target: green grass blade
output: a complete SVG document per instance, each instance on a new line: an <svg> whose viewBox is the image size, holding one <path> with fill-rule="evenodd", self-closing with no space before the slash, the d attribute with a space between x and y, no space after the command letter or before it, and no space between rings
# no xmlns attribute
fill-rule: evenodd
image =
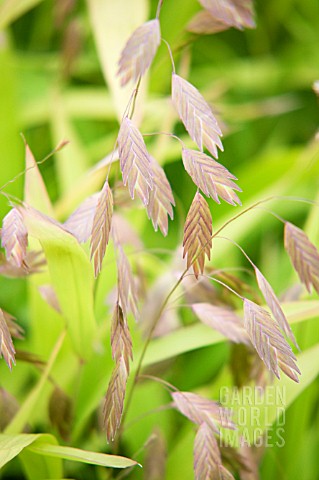
<svg viewBox="0 0 319 480"><path fill-rule="evenodd" d="M73 461L115 468L128 468L137 465L136 461L121 456L111 455L88 451L75 448L53 445L43 442L40 440L28 448L33 452L42 455L51 456Z"/></svg>
<svg viewBox="0 0 319 480"><path fill-rule="evenodd" d="M23 214L28 228L29 234L39 240L44 250L53 286L58 298L63 315L67 322L67 326L75 349L80 357L86 359L90 356L96 327L93 302L93 287L94 283L92 267L86 254L75 238L59 227L34 214L31 209L24 209Z"/></svg>
<svg viewBox="0 0 319 480"><path fill-rule="evenodd" d="M47 444L58 444L54 436L47 434L18 434L14 435L4 434L0 434L0 469L7 463L22 452L23 450L27 448L33 443L37 441L41 438L44 439ZM62 476L62 472L61 469L55 473L58 476ZM57 462L58 465L61 462Z"/></svg>

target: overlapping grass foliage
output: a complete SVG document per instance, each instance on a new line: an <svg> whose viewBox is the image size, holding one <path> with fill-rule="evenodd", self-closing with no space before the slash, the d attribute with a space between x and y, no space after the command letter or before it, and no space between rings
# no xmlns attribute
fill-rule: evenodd
<svg viewBox="0 0 319 480"><path fill-rule="evenodd" d="M182 392L192 392L217 401L221 387L250 384L247 351L229 341L211 325L197 322L198 307L188 308L189 304L206 303L231 306L241 315L243 306L225 288L206 279L199 290L188 275L172 296L165 301L183 270L182 249L184 223L196 191L182 155L180 143L169 135L152 135L143 137L149 151L164 168L175 197L174 221L169 221L167 237L155 231L140 201L131 199L120 183L121 175L117 153L112 154L122 118L133 90L133 84L121 87L117 72L119 55L133 30L155 15L158 2L145 0L90 0L78 2L62 0L1 0L0 5L0 179L0 219L10 210L9 201L24 200L28 205L63 223L85 198L101 190L109 170L114 196L114 223L137 282L140 314L137 324L129 314L128 322L133 342L133 360L128 378L129 406L116 443L106 444L102 402L114 367L111 351L111 320L115 304L120 325L122 307L116 301L118 251L110 242L100 275L95 279L88 245L80 246L74 237L54 223L36 215L30 209L20 210L29 232L29 248L44 251L46 262L40 257L29 259L36 272L18 279L0 267L0 308L13 315L24 330L24 339L15 340L16 364L10 372L2 358L0 364L0 478L59 479L155 478L193 479L194 429L171 405L179 399L178 392L168 393L171 383ZM315 136L318 125L318 101L311 87L318 76L319 54L317 39L319 28L319 6L314 0L256 2L256 29L240 31L234 29L201 37L184 30L201 5L194 0L166 0L160 13L162 36L171 46L178 75L189 80L214 107L214 113L224 133L220 162L239 178L241 208L208 200L215 232L238 213L267 198L273 197L229 224L221 234L232 241L214 237L210 260L206 262L206 272L257 304L264 305L254 277L256 264L281 299L285 314L301 349L296 353L301 382L295 383L283 374L276 384L286 387L284 447L259 448L254 458L261 478L313 479L317 477L319 340L318 319L318 296L301 288L284 248L282 218L303 229L315 246L319 246L318 210L319 146ZM162 41L148 76L142 79L136 99L133 119L143 133L174 132L184 143L184 152L195 147L174 111L170 97L171 63L167 48ZM157 337L149 342L140 371L138 361L145 346L145 338L164 304L164 315L155 332ZM22 132L37 161L46 160L37 167L18 133ZM233 242L238 242L254 263L250 264ZM254 380L265 384L264 366ZM119 267L129 287L126 263ZM269 413L271 421L277 422L275 408ZM138 368L139 381L132 385ZM261 418L265 407L258 405ZM266 420L259 427L264 432ZM201 436L208 435L203 426Z"/></svg>

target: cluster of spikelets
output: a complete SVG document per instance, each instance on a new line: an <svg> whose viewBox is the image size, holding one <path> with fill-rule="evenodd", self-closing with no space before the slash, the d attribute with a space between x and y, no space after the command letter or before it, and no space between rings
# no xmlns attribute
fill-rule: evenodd
<svg viewBox="0 0 319 480"><path fill-rule="evenodd" d="M111 349L115 366L107 391L104 410L107 439L113 441L122 418L127 381L133 356L131 339L127 321L129 312L138 317L138 301L136 287L130 265L117 236L112 228L113 196L107 178L100 193L87 198L63 225L25 205L14 206L3 222L1 241L7 255L0 265L1 273L17 276L37 272L37 259L27 252L28 236L25 219L29 215L42 216L44 222L51 222L70 233L81 243L90 241L95 276L99 274L111 234L117 251L118 291L111 326ZM183 244L187 270L192 267L196 278L204 272L205 257L210 258L213 236L212 217L205 195L219 204L221 199L232 205L241 204L237 194L240 189L236 184L236 177L217 161L218 150L223 150L221 139L222 133L209 105L195 87L177 74L173 68L171 93L173 105L197 149L182 148L181 154L184 166L197 188L185 222ZM220 331L232 341L254 347L268 369L278 377L280 369L294 381L298 381L299 370L296 364L296 359L286 337L297 347L295 338L273 289L257 267L248 259L255 271L256 281L270 311L243 297L244 322L233 311L206 303L193 305L194 312L202 322ZM165 236L168 231L168 217L173 217L174 196L163 169L148 152L142 135L129 116L125 116L121 123L117 141L118 153L123 181L132 199L136 195L140 198L155 229L159 228ZM188 392L171 391L173 404L181 413L198 426L194 447L194 468L197 479L223 478L228 479L234 478L223 466L216 438L220 433L218 427L235 428L226 410L214 402ZM204 9L197 14L187 27L194 33L214 33L232 27L240 29L254 26L252 0L199 0ZM119 61L119 74L122 86L131 81L138 82L150 66L161 40L159 9L157 17L138 28L129 39ZM309 291L312 285L319 294L319 254L304 232L286 221L285 226L285 247L301 280ZM0 352L10 368L16 359L11 336L21 338L21 331L10 315L0 309ZM34 168L36 164L26 144L27 168Z"/></svg>

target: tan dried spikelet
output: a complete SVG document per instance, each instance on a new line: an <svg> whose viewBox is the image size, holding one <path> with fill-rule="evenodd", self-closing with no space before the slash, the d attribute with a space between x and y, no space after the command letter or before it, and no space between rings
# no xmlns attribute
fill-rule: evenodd
<svg viewBox="0 0 319 480"><path fill-rule="evenodd" d="M153 189L150 193L149 202L147 206L147 210L148 216L152 221L155 231L157 231L159 227L163 235L166 236L168 232L168 214L172 220L173 218L173 210L172 206L175 206L175 203L171 187L163 169L152 156L151 159L151 163L153 175Z"/></svg>
<svg viewBox="0 0 319 480"><path fill-rule="evenodd" d="M118 136L118 143L120 163L124 185L128 185L131 198L134 199L134 190L138 194L145 206L149 204L149 194L153 187L152 173L150 156L147 150L142 136L138 129L134 125L132 121L126 117L122 122Z"/></svg>
<svg viewBox="0 0 319 480"><path fill-rule="evenodd" d="M285 223L284 241L285 247L287 251L295 270L297 273L301 281L306 287L309 292L311 291L311 284L319 295L319 252L303 231L294 225L288 222Z"/></svg>
<svg viewBox="0 0 319 480"><path fill-rule="evenodd" d="M112 358L117 362L122 357L123 357L128 374L129 372L129 361L133 359L132 342L128 325L123 313L121 306L117 303L115 307L112 319L111 330L111 340Z"/></svg>
<svg viewBox="0 0 319 480"><path fill-rule="evenodd" d="M194 273L196 278L204 271L205 255L210 259L210 253L212 245L212 219L208 204L201 194L197 192L194 198L188 213L185 224L184 229L183 248L184 246L183 259L187 254L187 267L188 269L192 264Z"/></svg>
<svg viewBox="0 0 319 480"><path fill-rule="evenodd" d="M173 72L172 79L172 99L176 109L186 129L193 140L203 152L204 145L214 157L218 157L217 146L220 150L224 150L220 138L222 133L209 105L194 86Z"/></svg>
<svg viewBox="0 0 319 480"><path fill-rule="evenodd" d="M203 191L205 195L212 198L215 202L220 203L218 196L231 205L241 204L240 200L233 190L242 191L232 180L237 180L237 178L233 175L223 166L204 153L193 150L183 148L182 153L182 157L185 169L191 177L195 184Z"/></svg>
<svg viewBox="0 0 319 480"><path fill-rule="evenodd" d="M15 351L10 333L9 328L6 321L4 313L2 309L0 309L0 359L2 355L5 361L10 369L11 371L13 363L15 365Z"/></svg>
<svg viewBox="0 0 319 480"><path fill-rule="evenodd" d="M91 240L91 261L93 258L95 276L97 276L101 269L104 256L109 239L113 209L113 196L107 180L106 180L100 194L95 211L93 222Z"/></svg>
<svg viewBox="0 0 319 480"><path fill-rule="evenodd" d="M158 19L153 19L143 24L135 30L127 42L121 54L119 65L118 74L121 78L121 85L123 86L127 84L130 80L137 81L139 77L143 75L150 66L155 55L161 40L160 24Z"/></svg>
<svg viewBox="0 0 319 480"><path fill-rule="evenodd" d="M3 224L1 234L1 240L2 246L5 250L7 259L19 267L23 266L26 255L26 251L28 243L28 233L26 228L21 214L17 208L12 208L9 213L5 216L3 220Z"/></svg>
<svg viewBox="0 0 319 480"><path fill-rule="evenodd" d="M128 373L125 364L124 358L121 356L116 365L111 377L106 394L104 406L104 422L105 424L107 441L110 442L114 440L122 418Z"/></svg>
<svg viewBox="0 0 319 480"><path fill-rule="evenodd" d="M274 373L280 379L279 368L294 381L298 382L298 375L300 372L295 362L296 358L287 342L283 336L277 324L266 310L248 299L244 299L244 324L251 341L260 357L264 362L268 369Z"/></svg>

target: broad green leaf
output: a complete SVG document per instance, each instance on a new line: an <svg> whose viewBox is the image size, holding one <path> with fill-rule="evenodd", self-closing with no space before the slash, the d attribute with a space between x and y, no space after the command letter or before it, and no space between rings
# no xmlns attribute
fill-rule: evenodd
<svg viewBox="0 0 319 480"><path fill-rule="evenodd" d="M40 297L38 288L42 285L50 282L48 271L44 271L39 274L27 277L28 290L29 308L31 322L30 329L34 352L41 355L45 358L52 348L61 330L61 323L64 321L56 315ZM32 152L25 140L25 166L24 201L29 205L39 210L46 215L53 216L53 208L45 185L41 174ZM37 251L41 249L38 240L33 238L29 238L29 247ZM45 317L45 322L42 321Z"/></svg>
<svg viewBox="0 0 319 480"><path fill-rule="evenodd" d="M4 0L0 6L0 30L6 27L15 20L44 0Z"/></svg>
<svg viewBox="0 0 319 480"><path fill-rule="evenodd" d="M37 480L50 479L54 480L58 478L63 475L63 462L59 459L46 456L42 456L32 452L28 447L23 450L19 455L19 459L23 467L26 477L30 480Z"/></svg>
<svg viewBox="0 0 319 480"><path fill-rule="evenodd" d="M44 478L55 478L62 477L62 466L60 459L68 460L95 465L114 468L127 468L137 465L136 461L125 457L94 452L70 447L60 446L54 436L47 434L22 434L14 435L0 434L0 468L17 456L26 448L26 454L23 459L23 464L33 457L28 457L29 453L40 455L46 457L53 457L57 459L53 462L47 462L47 471ZM28 465L27 470L28 474L34 471L35 475L34 480L42 478L37 475L40 473L33 469L38 463L34 466Z"/></svg>
<svg viewBox="0 0 319 480"><path fill-rule="evenodd" d="M49 444L44 442L41 439L31 446L30 450L35 453L42 455L56 457L68 460L85 463L104 466L104 467L123 468L131 467L138 464L137 462L128 458L119 456L100 453L83 450L75 448Z"/></svg>
<svg viewBox="0 0 319 480"><path fill-rule="evenodd" d="M89 357L92 350L92 345L96 328L93 305L93 284L94 284L92 267L86 254L75 238L60 227L46 219L30 208L23 208L21 211L27 226L30 235L38 239L44 249L53 286L58 298L62 313L66 320L69 332L76 351L80 357L85 359Z"/></svg>
<svg viewBox="0 0 319 480"><path fill-rule="evenodd" d="M131 34L138 27L146 21L148 13L148 2L145 0L116 0L87 0L93 32L95 39L103 73L113 98L113 103L117 113L118 119L121 120L128 104L131 95L135 86L131 84L124 87L120 87L120 80L117 76L118 62L122 50ZM138 118L141 119L141 110L145 80L144 80L138 94L136 113Z"/></svg>
<svg viewBox="0 0 319 480"><path fill-rule="evenodd" d="M53 214L53 208L45 185L38 166L35 160L31 150L29 146L25 140L25 169L26 167L24 190L24 201L29 205L39 210L44 214L52 216Z"/></svg>
<svg viewBox="0 0 319 480"><path fill-rule="evenodd" d="M22 452L26 448L41 438L44 438L47 444L51 443L53 444L57 444L56 439L52 435L44 434L18 434L16 435L0 434L0 469L7 463ZM61 470L56 476L62 476Z"/></svg>

